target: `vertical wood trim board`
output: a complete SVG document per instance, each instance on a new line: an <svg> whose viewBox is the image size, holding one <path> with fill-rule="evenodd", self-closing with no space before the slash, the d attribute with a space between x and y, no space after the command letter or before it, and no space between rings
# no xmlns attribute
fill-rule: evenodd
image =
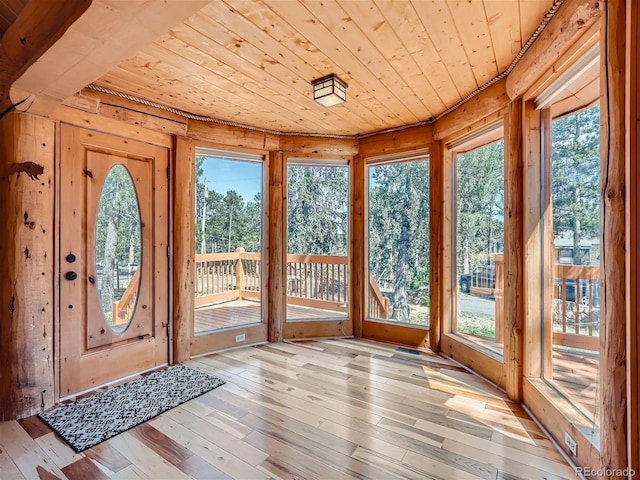
<svg viewBox="0 0 640 480"><path fill-rule="evenodd" d="M541 377L542 340L541 333L542 312L541 305L542 296L541 285L543 251L541 242L542 228L541 193L542 177L541 116L540 111L535 109L533 102L529 101L524 104L524 180L523 184L524 198L524 210L523 214L524 232L524 257L523 276L528 280L524 284L524 316L523 375L528 376Z"/></svg>
<svg viewBox="0 0 640 480"><path fill-rule="evenodd" d="M173 172L174 206L173 273L174 296L173 337L174 362L182 362L188 360L191 355L192 338L194 334L194 258L195 254L194 235L194 222L195 214L194 210L195 182L195 152L192 140L185 137L175 137L174 142Z"/></svg>
<svg viewBox="0 0 640 480"><path fill-rule="evenodd" d="M542 160L543 164L542 187L543 197L541 206L543 213L543 274L543 323L543 366L543 375L551 375L552 369L553 324L553 303L554 261L553 213L552 208L552 120L550 107L541 111L542 133Z"/></svg>
<svg viewBox="0 0 640 480"><path fill-rule="evenodd" d="M430 254L430 285L429 289L430 303L430 321L429 342L431 350L439 353L442 331L442 323L443 287L442 281L443 277L443 252L445 243L443 237L444 181L443 177L444 165L444 146L442 141L436 141L431 144L429 156L430 180L430 219L429 232Z"/></svg>

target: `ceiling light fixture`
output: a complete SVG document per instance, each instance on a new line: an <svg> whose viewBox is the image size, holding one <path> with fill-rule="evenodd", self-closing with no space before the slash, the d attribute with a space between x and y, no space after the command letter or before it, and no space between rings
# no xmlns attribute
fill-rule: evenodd
<svg viewBox="0 0 640 480"><path fill-rule="evenodd" d="M346 101L346 89L348 85L333 74L326 76L312 81L312 83L314 100L326 107L337 105Z"/></svg>

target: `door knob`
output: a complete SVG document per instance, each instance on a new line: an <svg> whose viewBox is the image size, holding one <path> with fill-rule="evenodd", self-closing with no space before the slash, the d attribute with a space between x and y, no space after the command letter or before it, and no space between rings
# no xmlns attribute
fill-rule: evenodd
<svg viewBox="0 0 640 480"><path fill-rule="evenodd" d="M72 281L77 279L77 273L72 271L70 271L65 274L65 278L68 280Z"/></svg>

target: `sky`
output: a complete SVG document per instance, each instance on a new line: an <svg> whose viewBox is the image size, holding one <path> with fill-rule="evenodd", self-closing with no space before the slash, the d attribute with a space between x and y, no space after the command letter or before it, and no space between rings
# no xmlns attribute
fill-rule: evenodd
<svg viewBox="0 0 640 480"><path fill-rule="evenodd" d="M203 165L204 176L208 181L208 187L209 191L214 190L223 195L228 191L233 190L242 196L244 203L252 201L256 193L260 191L262 183L262 164L260 163L239 161L235 160L215 159L205 158Z"/></svg>

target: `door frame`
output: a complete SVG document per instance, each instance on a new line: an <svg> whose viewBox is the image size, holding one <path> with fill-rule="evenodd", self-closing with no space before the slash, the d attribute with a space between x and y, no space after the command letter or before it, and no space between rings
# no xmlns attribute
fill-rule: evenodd
<svg viewBox="0 0 640 480"><path fill-rule="evenodd" d="M61 196L62 192L61 164L63 156L62 145L62 134L63 126L80 129L129 141L145 143L157 147L164 147L167 151L167 173L169 177L167 184L167 226L167 270L166 274L167 296L167 310L166 319L168 324L166 344L167 348L166 362L124 377L118 378L73 394L68 397L74 397L84 392L94 390L101 386L118 383L128 378L134 377L146 371L154 370L173 363L174 359L173 342L173 278L171 273L173 269L173 237L174 211L173 204L174 198L172 176L172 167L174 159L173 150L173 142L170 136L124 124L116 121L106 121L98 123L99 128L92 128L79 117L61 119L56 122L57 129L56 136L57 145L55 151L56 157L55 166L54 187L55 191L54 222L55 229L53 246L54 260L54 279L53 285L54 295L53 315L54 335L54 364L52 385L54 386L54 399L56 403L65 398L61 391L62 356L61 343L62 300L61 295L61 289L65 267L62 256L61 243L61 222L63 221Z"/></svg>

